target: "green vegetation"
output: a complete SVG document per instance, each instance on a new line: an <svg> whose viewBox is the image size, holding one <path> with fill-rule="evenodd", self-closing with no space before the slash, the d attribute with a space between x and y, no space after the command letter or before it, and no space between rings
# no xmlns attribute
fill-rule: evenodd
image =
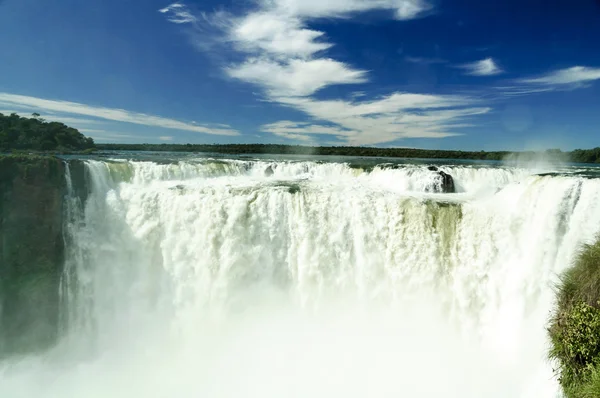
<svg viewBox="0 0 600 398"><path fill-rule="evenodd" d="M373 157L425 158L432 159L469 159L492 160L502 160L510 152L478 152L431 150L404 148L349 147L339 146L330 146L324 147L293 145L269 144L228 144L196 145L188 144L182 145L172 144L97 144L98 149L105 150L153 151L194 152L233 154L276 154L338 156Z"/></svg>
<svg viewBox="0 0 600 398"><path fill-rule="evenodd" d="M581 163L600 163L600 147L588 150L577 150L570 152L563 152L557 149L550 149L542 153L529 151L514 153L506 151L497 151L491 152L475 151L434 150L407 148L388 148L333 146L323 147L292 145L268 144L215 144L211 145L175 144L96 144L97 148L103 150L148 151L193 152L229 154L287 154L312 156L316 155L337 156L372 157L384 157L440 159L489 160L498 161L503 160L512 155L516 155L520 161L534 160L542 156L548 159Z"/></svg>
<svg viewBox="0 0 600 398"><path fill-rule="evenodd" d="M549 333L552 344L549 357L558 363L558 376L567 398L583 398L600 397L600 240L593 245L586 245L581 252L574 266L565 272L562 276L558 291L557 305L550 322Z"/></svg>
<svg viewBox="0 0 600 398"><path fill-rule="evenodd" d="M574 162L583 163L600 163L600 147L596 147L596 148L585 150L578 149L571 152L570 157Z"/></svg>
<svg viewBox="0 0 600 398"><path fill-rule="evenodd" d="M86 137L77 130L62 123L56 122L47 122L38 115L40 114L34 113L32 118L21 117L14 113L8 116L6 116L0 113L0 152L25 150L42 151L47 151L70 152L74 151L93 150L95 146L93 139Z"/></svg>

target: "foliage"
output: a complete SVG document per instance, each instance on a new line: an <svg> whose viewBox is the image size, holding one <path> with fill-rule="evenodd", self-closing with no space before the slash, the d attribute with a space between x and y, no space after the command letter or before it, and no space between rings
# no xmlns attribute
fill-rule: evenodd
<svg viewBox="0 0 600 398"><path fill-rule="evenodd" d="M571 152L570 157L573 162L580 163L600 163L600 147L596 147L596 148L585 150L578 149Z"/></svg>
<svg viewBox="0 0 600 398"><path fill-rule="evenodd" d="M210 145L204 144L197 145L193 144L98 144L96 148L104 150L149 151L194 152L231 154L286 154L311 156L315 155L338 156L373 157L390 157L407 158L485 160L500 161L505 159L513 153L506 151L496 151L492 152L480 151L432 150L409 148L387 148L365 147L331 146L324 147L274 144L214 144ZM600 163L600 147L589 150L578 150L571 152L563 152L557 149L550 149L542 153L529 151L518 153L520 161L534 160L542 156L547 159L580 163Z"/></svg>
<svg viewBox="0 0 600 398"><path fill-rule="evenodd" d="M0 152L25 150L44 151L77 151L89 149L93 149L95 145L92 138L87 138L76 129L69 127L62 123L56 122L47 122L36 113L34 113L32 118L21 117L14 113L8 116L4 115L0 112Z"/></svg>
<svg viewBox="0 0 600 398"><path fill-rule="evenodd" d="M274 144L227 144L199 145L187 144L183 145L171 144L99 144L98 149L109 150L154 151L193 152L239 154L284 154L314 156L312 155L333 156L378 157L387 157L441 159L470 159L493 160L501 160L510 152L478 152L431 150L404 148L349 147L339 146L330 146L324 147Z"/></svg>
<svg viewBox="0 0 600 398"><path fill-rule="evenodd" d="M564 309L567 309L576 302L584 302L595 307L600 299L600 239L595 244L583 246L573 267L569 268L561 277L561 282L558 292L558 306Z"/></svg>
<svg viewBox="0 0 600 398"><path fill-rule="evenodd" d="M574 266L563 274L558 289L557 306L550 322L549 333L552 344L550 351L550 358L556 360L558 367L559 380L568 398L600 397L600 394L588 395L600 391L600 239L596 244L584 246Z"/></svg>
<svg viewBox="0 0 600 398"><path fill-rule="evenodd" d="M553 345L551 356L559 360L560 365L560 381L563 386L568 388L582 382L588 377L595 366L600 365L600 310L583 302L578 302L568 311L561 315L551 333Z"/></svg>
<svg viewBox="0 0 600 398"><path fill-rule="evenodd" d="M600 366L595 366L590 372L586 382L580 384L572 387L567 390L566 393L569 398L596 398L600 397Z"/></svg>

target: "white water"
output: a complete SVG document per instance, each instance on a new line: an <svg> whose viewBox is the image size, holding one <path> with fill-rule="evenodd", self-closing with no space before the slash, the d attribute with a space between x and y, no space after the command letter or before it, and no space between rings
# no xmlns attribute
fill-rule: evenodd
<svg viewBox="0 0 600 398"><path fill-rule="evenodd" d="M545 324L553 299L552 285L558 274L568 266L581 242L590 241L600 229L600 179L537 176L524 169L441 167L454 176L459 194L423 194L434 178L423 166L379 167L369 173L340 164L222 161L159 165L150 162L88 163L94 187L81 220L71 213L69 253L62 290L67 305L65 338L52 353L0 366L0 397L367 397L524 398L555 397L558 390L546 354ZM275 166L272 178L263 175L268 164ZM432 199L445 199L456 204L441 205Z"/></svg>

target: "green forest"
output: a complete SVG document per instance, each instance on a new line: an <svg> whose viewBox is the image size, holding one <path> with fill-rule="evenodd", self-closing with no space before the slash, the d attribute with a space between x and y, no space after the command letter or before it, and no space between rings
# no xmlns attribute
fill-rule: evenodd
<svg viewBox="0 0 600 398"><path fill-rule="evenodd" d="M563 152L557 149L551 149L542 153L536 152L520 152L496 151L492 152L478 151L434 150L403 148L389 148L334 146L321 147L292 145L268 144L223 144L201 145L187 144L183 145L175 144L97 144L98 149L105 150L150 151L195 152L229 154L283 154L306 155L348 156L369 157L389 157L435 159L496 160L505 160L514 154L519 160L536 159L541 155L551 159L577 163L600 163L600 147L587 150L577 150L570 152Z"/></svg>
<svg viewBox="0 0 600 398"><path fill-rule="evenodd" d="M85 136L76 129L59 122L48 122L41 118L39 114L34 113L31 118L22 117L14 113L7 116L0 112L0 151L18 150L51 151L65 152L76 151L90 150L95 148L94 140Z"/></svg>
<svg viewBox="0 0 600 398"><path fill-rule="evenodd" d="M7 116L0 113L0 152L19 151L24 150L46 152L89 152L97 150L145 151L195 152L229 154L279 154L372 157L422 158L427 159L503 160L515 155L520 160L535 159L541 155L551 159L577 163L600 163L600 147L586 150L578 149L571 152L563 152L558 149L551 149L541 153L531 152L483 151L434 150L407 148L392 148L329 146L324 147L274 144L95 144L93 139L85 136L76 129L59 122L47 122L36 113L30 118L20 116L14 113Z"/></svg>

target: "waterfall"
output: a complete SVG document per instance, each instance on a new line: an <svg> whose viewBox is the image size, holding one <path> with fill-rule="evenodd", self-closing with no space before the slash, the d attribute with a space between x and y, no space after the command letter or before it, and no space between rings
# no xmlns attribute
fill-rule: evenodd
<svg viewBox="0 0 600 398"><path fill-rule="evenodd" d="M559 390L546 356L545 324L554 299L553 286L560 272L569 266L581 243L591 241L600 230L600 180L573 168L546 175L515 167L439 166L455 178L458 194L428 193L435 176L425 165L378 165L367 167L341 163L197 159L171 163L114 160L86 162L91 192L85 203L71 198L67 220L67 258L61 289L65 309L63 339L48 360L32 359L0 368L0 396L95 397L167 397L315 397L554 397ZM274 175L265 177L264 170L271 165Z"/></svg>

